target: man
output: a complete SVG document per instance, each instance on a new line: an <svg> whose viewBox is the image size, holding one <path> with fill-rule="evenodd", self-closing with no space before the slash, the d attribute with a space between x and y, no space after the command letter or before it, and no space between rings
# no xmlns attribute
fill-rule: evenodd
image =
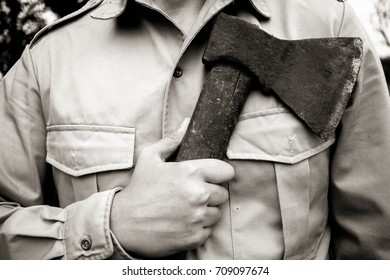
<svg viewBox="0 0 390 280"><path fill-rule="evenodd" d="M390 195L388 166L390 162L389 98L379 60L370 41L349 6L341 1L305 0L241 0L156 1L92 0L78 12L41 31L26 49L20 60L1 82L1 126L4 132L0 140L0 240L0 256L5 259L54 259L159 258L186 251L188 259L325 259L329 258L372 259L386 259L390 257ZM258 90L251 92L229 144L226 161L206 159L175 163L166 161L179 146L200 92L206 71L201 59L215 15L222 10L256 24L277 38L294 39L329 37L360 37L364 42L363 62L353 94L336 134L327 141L322 141L273 96L264 94ZM47 187L45 177L51 170L58 195L59 207L46 205Z"/></svg>

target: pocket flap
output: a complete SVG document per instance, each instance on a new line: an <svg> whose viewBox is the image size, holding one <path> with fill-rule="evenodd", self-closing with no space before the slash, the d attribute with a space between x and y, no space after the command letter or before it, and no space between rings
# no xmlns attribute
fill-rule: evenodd
<svg viewBox="0 0 390 280"><path fill-rule="evenodd" d="M57 125L48 127L47 142L47 156L46 161L58 169L64 172L76 177L92 173L131 168L133 164L135 133L135 128L86 125Z"/></svg>
<svg viewBox="0 0 390 280"><path fill-rule="evenodd" d="M296 163L312 156L324 150L334 143L335 139L333 137L325 142L311 131L311 130L286 108L274 108L263 111L242 115L235 129L227 149L227 158L232 159L261 160L292 164Z"/></svg>

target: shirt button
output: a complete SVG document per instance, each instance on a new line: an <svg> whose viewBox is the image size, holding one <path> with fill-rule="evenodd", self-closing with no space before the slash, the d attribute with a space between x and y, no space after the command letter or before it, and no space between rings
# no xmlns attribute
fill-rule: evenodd
<svg viewBox="0 0 390 280"><path fill-rule="evenodd" d="M90 240L88 238L84 237L81 242L81 248L86 251L90 250L91 249L91 245L92 245Z"/></svg>
<svg viewBox="0 0 390 280"><path fill-rule="evenodd" d="M180 67L176 67L174 71L173 76L176 78L180 78L182 76L183 72L183 71Z"/></svg>

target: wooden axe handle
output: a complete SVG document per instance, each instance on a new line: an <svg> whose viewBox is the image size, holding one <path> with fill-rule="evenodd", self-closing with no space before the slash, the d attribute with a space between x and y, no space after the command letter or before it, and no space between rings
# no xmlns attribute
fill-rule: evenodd
<svg viewBox="0 0 390 280"><path fill-rule="evenodd" d="M234 129L238 121L239 116L246 100L252 83L252 78L240 69L228 64L217 64L211 70L206 77L204 85L187 130L177 156L176 161L209 158L222 159L225 155L228 144Z"/></svg>
<svg viewBox="0 0 390 280"><path fill-rule="evenodd" d="M211 158L218 159L223 159L226 153L228 144L234 129L238 121L239 116L246 100L253 80L250 76L241 70L230 65L219 64L213 67L206 77L205 82L181 145L176 158L176 162L188 160ZM186 252L181 252L165 258L166 259L176 260L185 259Z"/></svg>

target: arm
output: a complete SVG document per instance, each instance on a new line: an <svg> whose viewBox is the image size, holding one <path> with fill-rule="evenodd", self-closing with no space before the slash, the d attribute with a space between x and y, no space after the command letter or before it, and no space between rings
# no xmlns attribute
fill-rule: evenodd
<svg viewBox="0 0 390 280"><path fill-rule="evenodd" d="M380 62L368 37L356 19L351 9L348 5L346 15L340 36L357 36L363 39L364 45L363 64L352 96L352 100L343 117L341 123L331 168L331 178L330 201L333 226L333 249L334 257L338 259L390 259L390 174L389 170L390 162L390 115L389 96Z"/></svg>
<svg viewBox="0 0 390 280"><path fill-rule="evenodd" d="M39 93L39 87L34 72L34 66L30 56L29 49L26 49L20 60L0 82L0 126L3 132L0 140L0 259L70 259L85 258L98 259L110 257L113 252L112 244L109 232L109 216L111 201L115 190L94 195L84 201L75 203L63 209L44 205L42 186L45 175L46 139L46 126ZM84 250L81 246L84 237L91 239L92 245L89 250Z"/></svg>
<svg viewBox="0 0 390 280"><path fill-rule="evenodd" d="M164 161L179 146L187 126L183 127L142 151L132 177L131 184L114 196L118 189L94 194L86 199L71 204L63 209L44 205L42 186L45 174L46 140L46 128L45 113L40 96L39 85L34 74L34 64L27 48L21 59L0 84L1 96L0 121L5 132L0 141L0 163L2 167L0 173L0 258L7 259L103 259L113 257L132 258L125 253L125 249L140 256L160 257L200 246L211 233L211 226L220 219L220 210L216 207L228 200L227 190L218 185L229 180L235 175L232 167L225 162L212 159L171 163Z"/></svg>

